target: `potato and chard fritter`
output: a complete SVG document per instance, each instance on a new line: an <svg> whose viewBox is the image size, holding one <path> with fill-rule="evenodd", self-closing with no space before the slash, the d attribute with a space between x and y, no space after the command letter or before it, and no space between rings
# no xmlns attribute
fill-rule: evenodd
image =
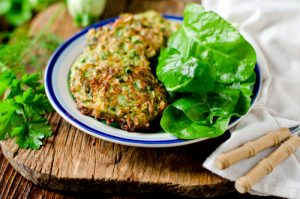
<svg viewBox="0 0 300 199"><path fill-rule="evenodd" d="M149 61L159 53L160 48L164 46L174 26L169 22L153 11L149 11L141 14L124 14L111 25L99 28L90 30L87 35L87 47L77 59L71 68L70 81L70 89L76 101L79 110L84 114L92 116L98 119L106 120L107 123L115 122L119 123L121 128L128 131L132 131L146 129L150 129L159 118L168 104L167 93L162 84L156 79L152 73Z"/></svg>

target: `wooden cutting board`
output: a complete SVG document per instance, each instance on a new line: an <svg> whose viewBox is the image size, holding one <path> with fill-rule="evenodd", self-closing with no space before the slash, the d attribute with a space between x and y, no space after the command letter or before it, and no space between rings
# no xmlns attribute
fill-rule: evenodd
<svg viewBox="0 0 300 199"><path fill-rule="evenodd" d="M44 146L39 150L29 150L19 149L12 139L0 143L4 154L14 168L26 178L38 185L48 188L59 190L109 193L113 192L156 193L172 194L196 197L220 195L234 190L232 183L202 168L202 164L206 157L221 143L229 137L228 133L218 138L205 141L187 146L157 149L129 147L103 141L84 133L70 125L55 112L48 116L54 135L46 141ZM137 12L152 9L167 13L180 15L185 5L190 0L180 1L169 0L161 1L150 0L146 1L136 0L127 1L123 0L109 0L102 18L115 16L122 12ZM54 14L58 15L53 24L48 30L63 38L67 38L79 30L72 25L72 21L63 4L55 4L36 17L31 24L31 33L34 34L40 30Z"/></svg>

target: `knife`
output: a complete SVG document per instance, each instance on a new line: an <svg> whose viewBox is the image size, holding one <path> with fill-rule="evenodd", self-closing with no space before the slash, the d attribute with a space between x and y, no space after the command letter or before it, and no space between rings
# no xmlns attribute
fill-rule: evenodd
<svg viewBox="0 0 300 199"><path fill-rule="evenodd" d="M267 148L277 145L292 135L300 130L300 125L299 125L288 128L282 128L275 130L267 132L266 135L263 136L255 140L248 142L245 144L239 147L228 152L222 154L217 157L215 161L215 166L219 169L225 169L232 165L233 164L242 160L247 159L253 157L258 153L266 149Z"/></svg>

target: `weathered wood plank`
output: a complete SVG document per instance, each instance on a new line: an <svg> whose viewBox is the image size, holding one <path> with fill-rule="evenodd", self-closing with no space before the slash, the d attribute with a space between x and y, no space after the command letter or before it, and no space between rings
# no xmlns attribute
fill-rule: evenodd
<svg viewBox="0 0 300 199"><path fill-rule="evenodd" d="M13 140L9 140L1 143L2 148L5 155L9 160L14 168L18 170L25 177L36 184L54 189L98 192L98 191L107 193L128 190L134 192L147 192L176 193L182 195L197 196L205 196L221 194L225 191L233 191L232 184L202 168L202 162L205 156L211 152L225 137L223 137L188 146L170 148L166 149L149 149L123 146L99 140L74 128L61 118L54 112L50 117L50 122L53 128L55 135L46 142L42 149L37 151L20 149L16 147Z"/></svg>
<svg viewBox="0 0 300 199"><path fill-rule="evenodd" d="M29 198L31 199L44 198L49 199L53 198L58 199L68 199L91 198L101 198L124 199L157 198L162 198L165 196L169 196L171 195L155 195L155 193L138 195L130 193L116 193L109 195L97 194L93 194L85 192L84 193L70 192L61 192L46 190L35 185L31 182L22 177L17 171L13 169L9 163L5 158L2 153L1 148L0 149L0 198L13 199L25 199ZM241 195L235 192L228 194L217 197L215 198L218 199L234 198L236 199L240 198L241 199L246 199L261 198L248 195ZM11 184L8 189L7 183ZM181 198L179 197L171 196L173 198Z"/></svg>

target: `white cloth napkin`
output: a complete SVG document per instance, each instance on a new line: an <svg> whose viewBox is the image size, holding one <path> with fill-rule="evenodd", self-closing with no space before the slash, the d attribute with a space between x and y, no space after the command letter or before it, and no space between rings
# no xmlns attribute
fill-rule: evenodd
<svg viewBox="0 0 300 199"><path fill-rule="evenodd" d="M219 170L214 165L214 160L219 154L237 147L241 144L259 137L263 135L266 131L282 127L289 127L296 124L300 124L300 0L294 0L203 0L203 5L206 9L215 11L238 28L248 41L253 44L257 53L259 66L262 72L263 80L262 89L258 101L247 116L231 130L231 137L214 151L204 162L203 166L213 172L223 177L233 181L244 174L264 157L270 153L272 149L267 150L260 153L255 157L240 162L225 170ZM252 188L251 193L259 195L271 195L290 198L300 198L300 148L296 152L274 169L273 172L264 178Z"/></svg>

